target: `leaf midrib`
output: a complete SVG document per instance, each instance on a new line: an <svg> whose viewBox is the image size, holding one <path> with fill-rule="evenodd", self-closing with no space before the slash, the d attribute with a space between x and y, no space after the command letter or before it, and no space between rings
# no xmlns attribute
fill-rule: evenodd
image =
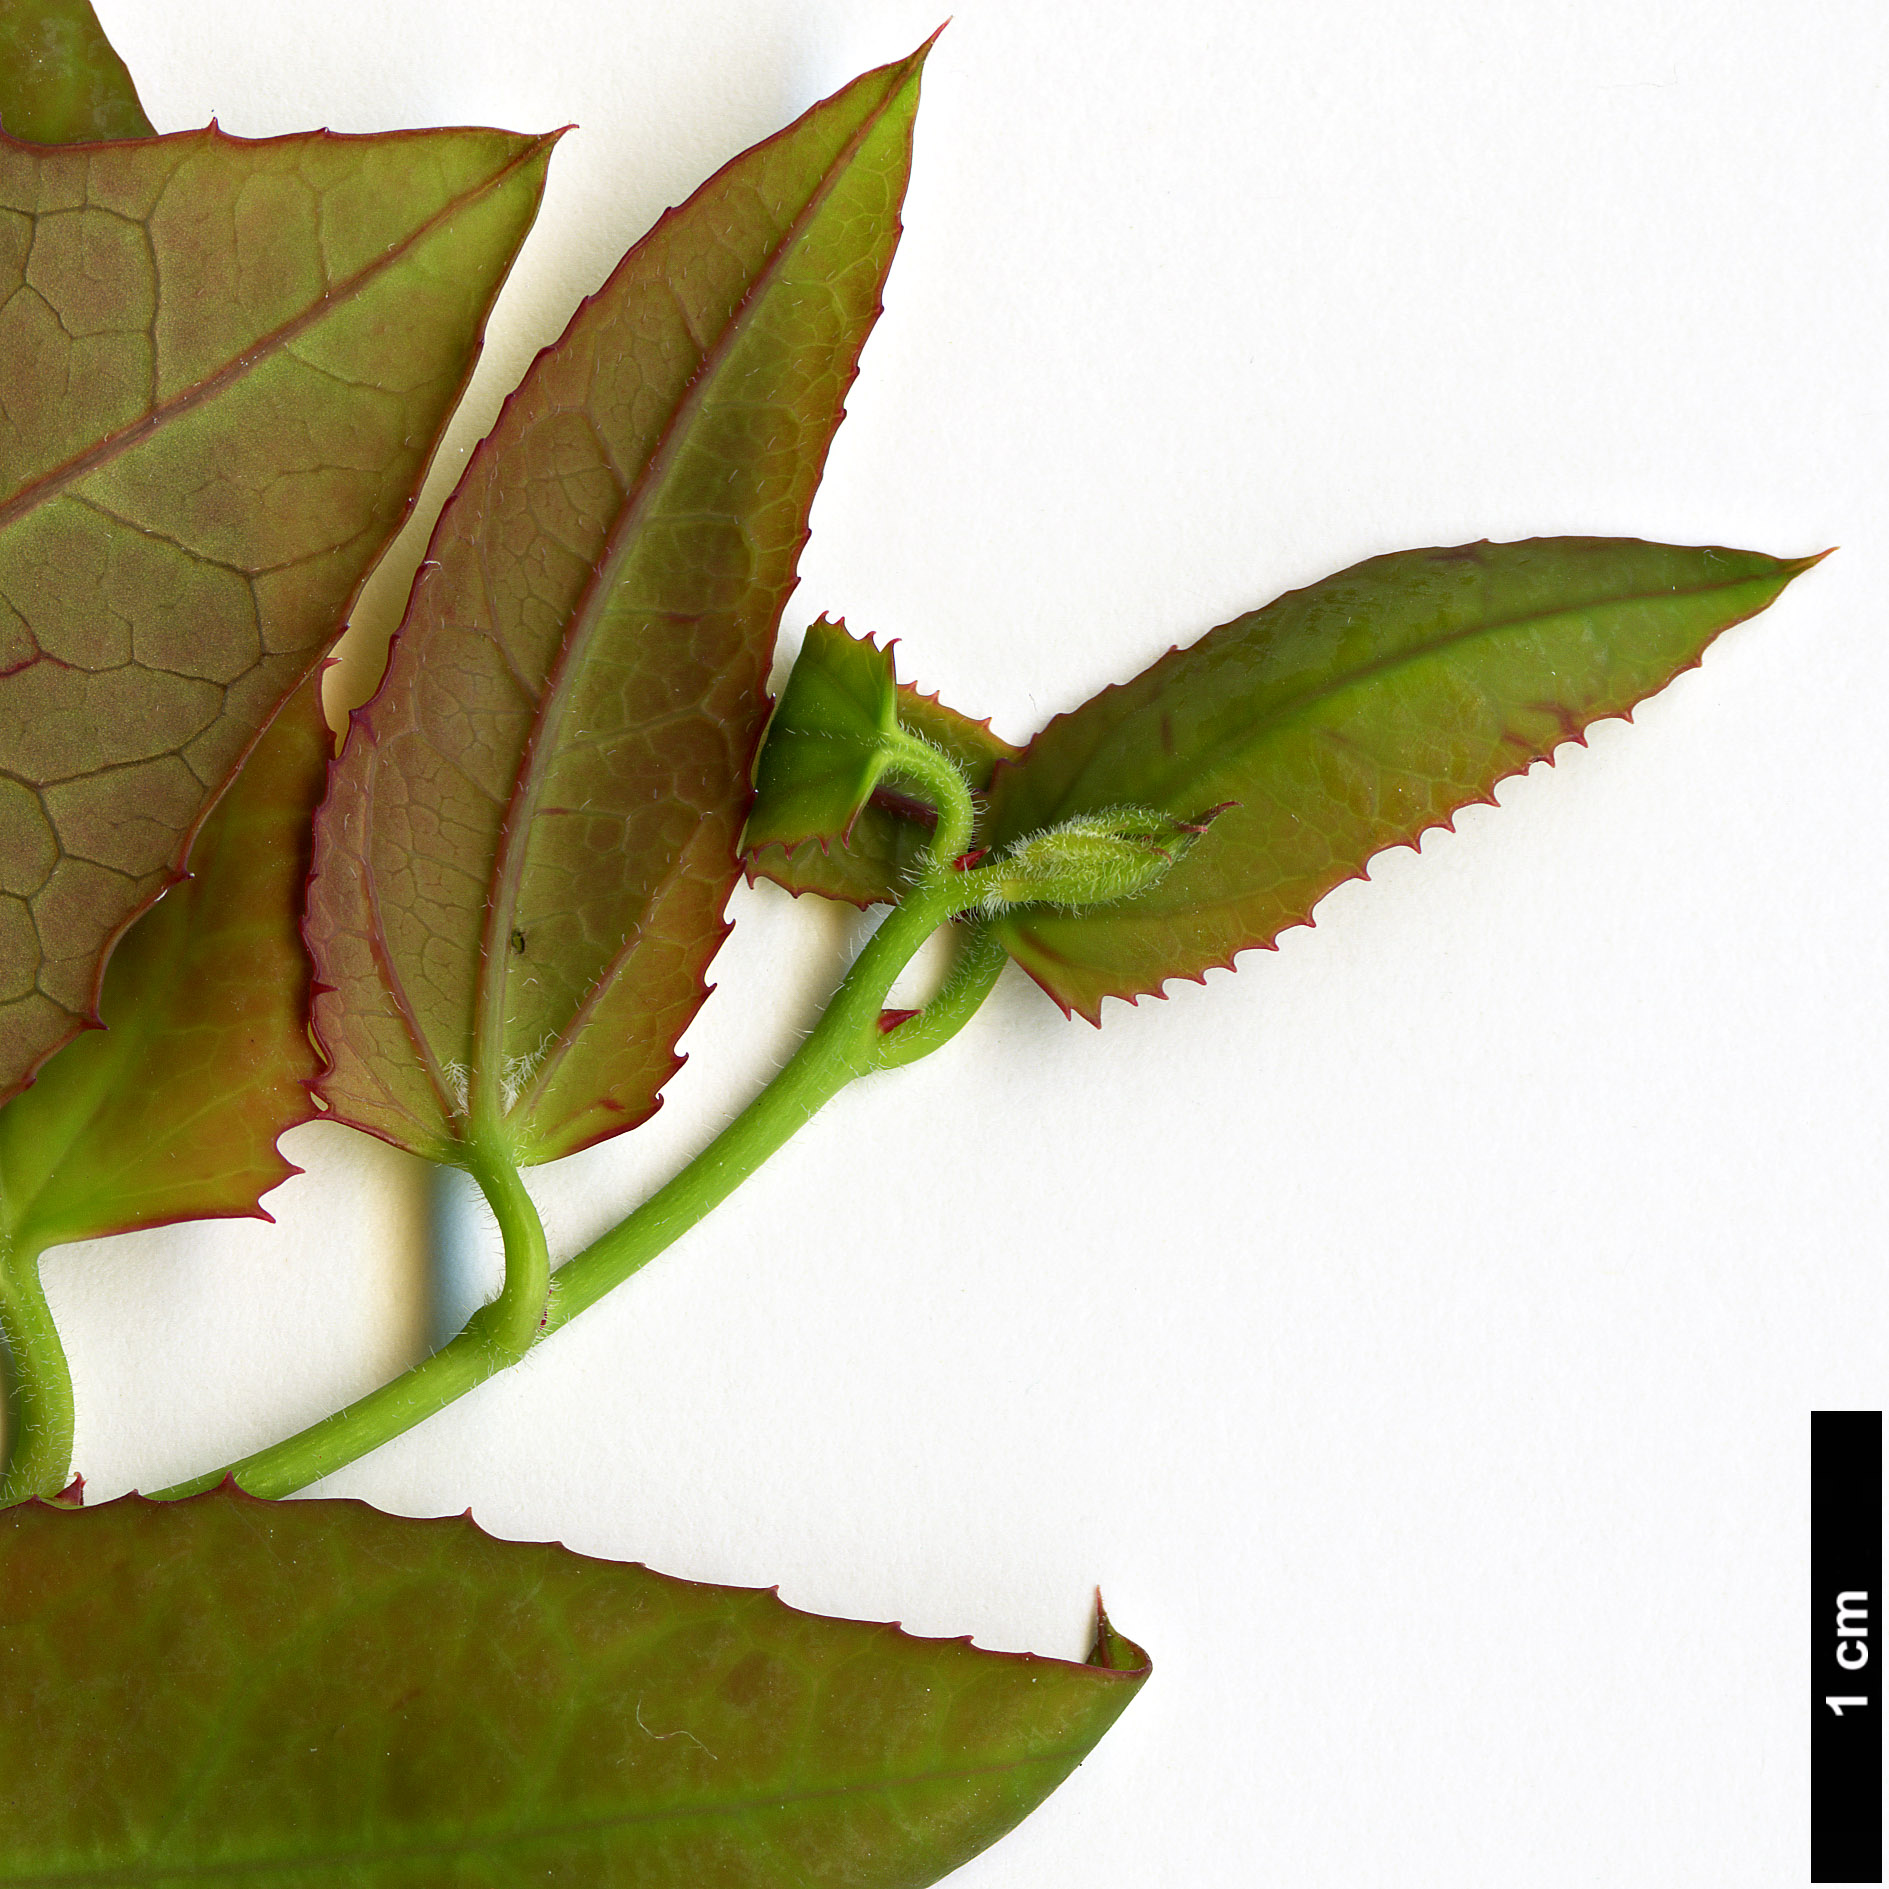
<svg viewBox="0 0 1889 1889"><path fill-rule="evenodd" d="M441 1121L449 1127L463 1116L408 993L389 943L369 836L376 832L375 806L378 771L373 764L362 769L358 872L367 913L365 930L370 952L396 1014L414 1050L417 1061L437 1101ZM318 827L334 817L325 803L317 812ZM314 858L321 856L320 834L318 830ZM401 1109L412 1119L418 1120L410 1109Z"/></svg>
<svg viewBox="0 0 1889 1889"><path fill-rule="evenodd" d="M1704 597L1757 585L1782 584L1792 573L1787 565L1775 572L1754 573L1734 581L1648 591L1632 591L1550 611L1509 616L1465 626L1382 658L1281 700L1259 718L1196 759L1169 771L1151 792L1170 797L1181 783L1211 779L1245 750L1257 746L1305 711L1403 668L1424 662L1457 645L1526 628L1544 628L1561 619L1671 599ZM1068 813L1106 745L1097 743L1056 805L1057 816ZM1110 730L1110 740L1152 705L1144 704Z"/></svg>
<svg viewBox="0 0 1889 1889"><path fill-rule="evenodd" d="M645 927L640 925L627 932L607 962L605 971L586 991L573 1012L569 1023L537 1062L528 1080L521 1085L511 1111L521 1120L529 1120L549 1090L552 1079L561 1068L564 1057L581 1036L619 978L645 942ZM649 899L650 910L660 906L684 877L693 860L694 843L700 829L678 851L659 880ZM660 1095L651 1103L649 1112L660 1106ZM534 1148L542 1145L543 1137L533 1137Z"/></svg>
<svg viewBox="0 0 1889 1889"><path fill-rule="evenodd" d="M741 1816L852 1797L863 1797L990 1777L1001 1777L1080 1761L1093 1744L1077 1740L1025 1758L786 1791L757 1792L744 1797L643 1809L431 1843L306 1854L288 1854L211 1863L133 1863L102 1868L0 1876L4 1889L80 1889L171 1880L214 1880L292 1870L404 1864L426 1858L491 1853L548 1842L574 1843L608 1832L667 1821ZM1101 1673L1109 1680L1135 1681L1138 1673Z"/></svg>
<svg viewBox="0 0 1889 1889"><path fill-rule="evenodd" d="M751 329L747 318L773 288L786 261L824 207L861 148L912 81L908 67L848 139L754 277L663 426L656 443L623 503L573 612L526 737L526 756L505 814L481 950L471 1103L475 1113L488 1108L499 1119L510 955L503 947L513 933L536 810L558 742L551 734L566 711L623 564L689 436L691 424L708 401L733 350ZM573 1040L568 1021L534 1071L529 1093L542 1093ZM594 988L580 1009L594 1006ZM613 967L625 956L621 947L611 960Z"/></svg>
<svg viewBox="0 0 1889 1889"><path fill-rule="evenodd" d="M451 217L499 189L547 148L559 133L539 138L475 187L456 195L389 249L337 285L329 287L301 313L262 336L231 361L83 451L32 479L0 504L0 532L102 466L110 463L169 425L238 384L261 362L273 357L409 255ZM229 138L212 127L211 138L233 145L252 141ZM176 136L194 139L206 134L191 131Z"/></svg>

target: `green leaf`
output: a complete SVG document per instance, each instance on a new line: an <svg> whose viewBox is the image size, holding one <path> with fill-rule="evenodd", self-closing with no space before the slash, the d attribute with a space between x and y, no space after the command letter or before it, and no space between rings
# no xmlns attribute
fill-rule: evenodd
<svg viewBox="0 0 1889 1889"><path fill-rule="evenodd" d="M342 139L322 132L249 144L211 129L137 143L45 149L0 138L0 790L0 1100L94 1015L104 960L115 938L180 875L194 832L256 738L332 639L365 573L401 523L469 372L489 306L536 209L551 141L471 129Z"/></svg>
<svg viewBox="0 0 1889 1889"><path fill-rule="evenodd" d="M788 849L807 839L842 842L889 764L887 737L898 733L897 688L889 649L879 650L870 636L856 640L839 624L822 618L810 625L782 696L770 720L754 767L755 795L741 842L744 849L776 844Z"/></svg>
<svg viewBox="0 0 1889 1889"><path fill-rule="evenodd" d="M89 0L5 0L0 5L0 128L22 142L55 145L92 141L148 138L154 135L128 71L101 29Z"/></svg>
<svg viewBox="0 0 1889 1889"><path fill-rule="evenodd" d="M324 784L333 742L320 708L320 674L310 676L271 727L197 837L189 877L135 924L111 958L100 999L101 1030L86 1032L51 1060L32 1086L0 1110L0 1234L9 1249L43 1250L48 1245L189 1218L258 1215L260 1195L296 1171L275 1150L280 1133L315 1114L307 1088L318 1067L307 1033L308 968L299 929L308 855L308 824Z"/></svg>
<svg viewBox="0 0 1889 1889"><path fill-rule="evenodd" d="M893 256L923 52L865 76L723 170L639 243L532 369L444 511L376 699L357 715L317 828L309 933L320 985L314 1025L331 1065L321 1088L338 1117L433 1159L453 1160L469 1138L498 1137L517 1161L546 1161L633 1126L653 1111L721 938L776 628L805 536L807 511Z"/></svg>
<svg viewBox="0 0 1889 1889"><path fill-rule="evenodd" d="M778 728L790 731L807 711L783 723L809 647L818 663L861 660L832 656L831 645L836 636L854 650L872 652L862 660L876 673L892 678L892 645L878 653L869 638L855 642L840 625L814 624L762 750L757 767L757 799L744 840L749 878L764 877L795 893L810 892L862 906L898 899L929 840L933 824L931 810L876 774L867 798L838 812L841 799L851 802L860 777L847 781L843 767L837 770L834 800L807 813L782 812L778 800L770 804L771 781L764 777ZM972 719L905 684L897 684L894 711L898 725L944 751L960 768L976 796L985 790L999 761L1019 758L1021 751L993 734L986 723ZM789 763L792 771L814 770L810 755ZM857 698L877 714L875 681L872 695ZM863 667L857 679L862 687L871 680Z"/></svg>
<svg viewBox="0 0 1889 1889"><path fill-rule="evenodd" d="M493 1541L466 1520L396 1520L350 1502L260 1503L228 1490L166 1506L130 1497L90 1511L28 1504L0 1515L0 1883L134 1885L197 1879L292 1886L568 1883L654 1889L818 1883L831 1889L910 1889L933 1882L1015 1825L1084 1758L1146 1679L1146 1657L1103 1621L1091 1665L1004 1654L796 1612L768 1593L696 1585L542 1546Z"/></svg>
<svg viewBox="0 0 1889 1889"><path fill-rule="evenodd" d="M1388 845L1409 844L1600 718L1622 715L1693 664L1722 629L1765 608L1813 559L1780 560L1747 551L1659 546L1634 540L1549 539L1397 553L1372 559L1225 625L1051 723L993 785L990 842L1000 845L1078 814L1128 803L1186 818L1231 801L1193 851L1148 893L1081 915L1028 907L996 921L1004 946L1064 1008L1098 1021L1101 999L1158 992L1168 977L1195 977L1309 918L1314 903Z"/></svg>

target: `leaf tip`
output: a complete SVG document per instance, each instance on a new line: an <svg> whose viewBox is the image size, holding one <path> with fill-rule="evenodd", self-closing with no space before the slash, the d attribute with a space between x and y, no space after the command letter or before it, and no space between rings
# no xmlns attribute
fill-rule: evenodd
<svg viewBox="0 0 1889 1889"><path fill-rule="evenodd" d="M1145 1649L1125 1636L1114 1626L1107 1613L1099 1587L1095 1595L1095 1619L1091 1648L1083 1663L1087 1666L1120 1675L1131 1680L1138 1686L1152 1672L1152 1662Z"/></svg>

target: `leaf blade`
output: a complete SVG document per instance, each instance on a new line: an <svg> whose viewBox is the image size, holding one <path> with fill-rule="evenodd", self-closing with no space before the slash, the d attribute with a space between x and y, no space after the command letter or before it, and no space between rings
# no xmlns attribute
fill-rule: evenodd
<svg viewBox="0 0 1889 1889"><path fill-rule="evenodd" d="M547 1160L633 1126L653 1111L720 940L774 632L794 575L811 499L898 235L922 52L858 80L720 172L638 243L530 372L443 513L377 698L357 716L318 830L309 930L322 985L315 1026L331 1065L321 1090L340 1118L434 1159L450 1159L473 1117L502 1125L522 1161Z"/></svg>
<svg viewBox="0 0 1889 1889"><path fill-rule="evenodd" d="M1313 904L1387 846L1409 843L1602 717L1622 715L1698 660L1721 630L1763 609L1810 563L1712 547L1669 547L1633 540L1545 539L1400 553L1372 559L1225 625L1048 725L1016 768L1000 770L993 792L992 842L999 845L1078 813L1126 801L1186 818L1222 801L1234 801L1191 855L1150 894L1077 916L1031 907L997 921L1005 946L1062 1007L1098 1022L1102 998L1155 994L1168 977L1195 977L1309 919Z"/></svg>
<svg viewBox="0 0 1889 1889"><path fill-rule="evenodd" d="M11 1242L34 1248L194 1218L266 1215L259 1197L297 1171L276 1151L279 1135L316 1114L307 1089L319 1066L306 1030L309 973L300 927L312 812L324 785L334 742L321 709L319 671L289 700L203 827L191 851L191 875L132 926L107 966L99 1007L104 1029L83 1033L48 1063L32 1085L0 1109L0 1223Z"/></svg>
<svg viewBox="0 0 1889 1889"><path fill-rule="evenodd" d="M0 440L0 769L0 1028L0 1098L15 1092L48 1055L94 1016L104 959L125 926L179 876L194 832L275 710L318 659L371 565L401 524L476 355L485 317L540 199L549 141L478 130L240 141L211 129L135 143L43 149L0 137L0 363L10 392Z"/></svg>
<svg viewBox="0 0 1889 1889"><path fill-rule="evenodd" d="M1089 1666L1000 1653L797 1613L766 1592L704 1587L535 1545L493 1541L464 1520L413 1522L337 1501L263 1505L228 1490L170 1505L125 1500L75 1513L32 1503L0 1514L0 1647L10 1678L0 1702L0 1883L80 1872L96 1883L153 1883L208 1867L235 1880L388 1884L436 1881L443 1865L521 1886L561 1867L587 1883L716 1885L818 1880L862 1889L931 1883L1011 1827L1085 1756L1146 1679L1146 1658L1103 1621Z"/></svg>
<svg viewBox="0 0 1889 1889"><path fill-rule="evenodd" d="M154 135L128 71L100 27L89 0L12 0L0 13L0 128L21 141L44 144L146 138Z"/></svg>

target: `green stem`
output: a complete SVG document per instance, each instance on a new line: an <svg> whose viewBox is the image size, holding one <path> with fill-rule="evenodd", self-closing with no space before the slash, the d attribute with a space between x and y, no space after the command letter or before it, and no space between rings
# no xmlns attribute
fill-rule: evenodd
<svg viewBox="0 0 1889 1889"><path fill-rule="evenodd" d="M937 821L926 857L928 873L935 874L950 867L970 844L974 815L965 780L956 763L940 748L902 728L882 739L882 751L888 755L884 774L901 778L918 787L936 809Z"/></svg>
<svg viewBox="0 0 1889 1889"><path fill-rule="evenodd" d="M556 1330L633 1275L707 1215L849 1082L894 1063L887 1046L917 1019L887 1034L879 1026L890 985L933 931L954 914L959 893L952 873L931 875L890 914L862 952L812 1033L755 1099L708 1147L629 1217L559 1268L553 1279L547 1331Z"/></svg>
<svg viewBox="0 0 1889 1889"><path fill-rule="evenodd" d="M630 1277L706 1216L845 1086L862 1076L913 1061L952 1038L987 995L1003 959L989 962L982 930L959 959L933 1005L887 1032L880 1019L891 985L932 933L975 898L953 863L969 844L974 815L963 776L948 755L901 729L891 740L888 770L918 783L933 800L938 820L917 883L868 942L811 1034L757 1097L707 1148L629 1217L559 1268L553 1280L546 1330L555 1331ZM925 1027L936 1006L943 1005L936 1027Z"/></svg>
<svg viewBox="0 0 1889 1889"><path fill-rule="evenodd" d="M497 1218L504 1243L506 1281L498 1297L481 1307L452 1341L398 1378L295 1435L217 1471L161 1491L154 1500L197 1495L232 1476L247 1493L264 1498L283 1497L343 1467L413 1427L524 1356L542 1333L549 1276L548 1251L540 1219L508 1154L483 1136L468 1145L466 1164Z"/></svg>
<svg viewBox="0 0 1889 1889"><path fill-rule="evenodd" d="M782 1069L727 1129L630 1217L549 1276L543 1232L498 1130L482 1127L469 1147L467 1163L498 1218L506 1242L507 1286L450 1343L394 1381L305 1431L215 1472L159 1492L159 1500L201 1493L231 1476L250 1494L274 1498L294 1492L391 1440L471 1390L629 1277L702 1219L848 1083L863 1075L904 1064L949 1040L989 992L1003 958L981 927L971 937L933 1006L887 1032L880 1019L892 983L929 936L981 896L953 866L970 841L973 809L963 777L943 752L903 732L892 738L892 766L933 795L939 818L918 882L867 942L816 1027Z"/></svg>
<svg viewBox="0 0 1889 1889"><path fill-rule="evenodd" d="M10 1246L0 1254L0 1334L7 1360L5 1472L0 1478L0 1506L58 1494L69 1478L74 1434L74 1400L68 1363L42 1287L39 1248Z"/></svg>
<svg viewBox="0 0 1889 1889"><path fill-rule="evenodd" d="M1005 948L986 923L966 927L950 970L935 996L915 1015L896 1025L881 1038L877 1067L890 1069L915 1062L951 1041L977 1011L994 986L1008 957Z"/></svg>
<svg viewBox="0 0 1889 1889"><path fill-rule="evenodd" d="M507 1145L496 1135L475 1138L468 1150L467 1166L493 1212L503 1237L505 1272L501 1293L468 1322L467 1333L476 1327L493 1358L493 1371L519 1361L537 1340L543 1327L550 1277L548 1249L542 1225Z"/></svg>

